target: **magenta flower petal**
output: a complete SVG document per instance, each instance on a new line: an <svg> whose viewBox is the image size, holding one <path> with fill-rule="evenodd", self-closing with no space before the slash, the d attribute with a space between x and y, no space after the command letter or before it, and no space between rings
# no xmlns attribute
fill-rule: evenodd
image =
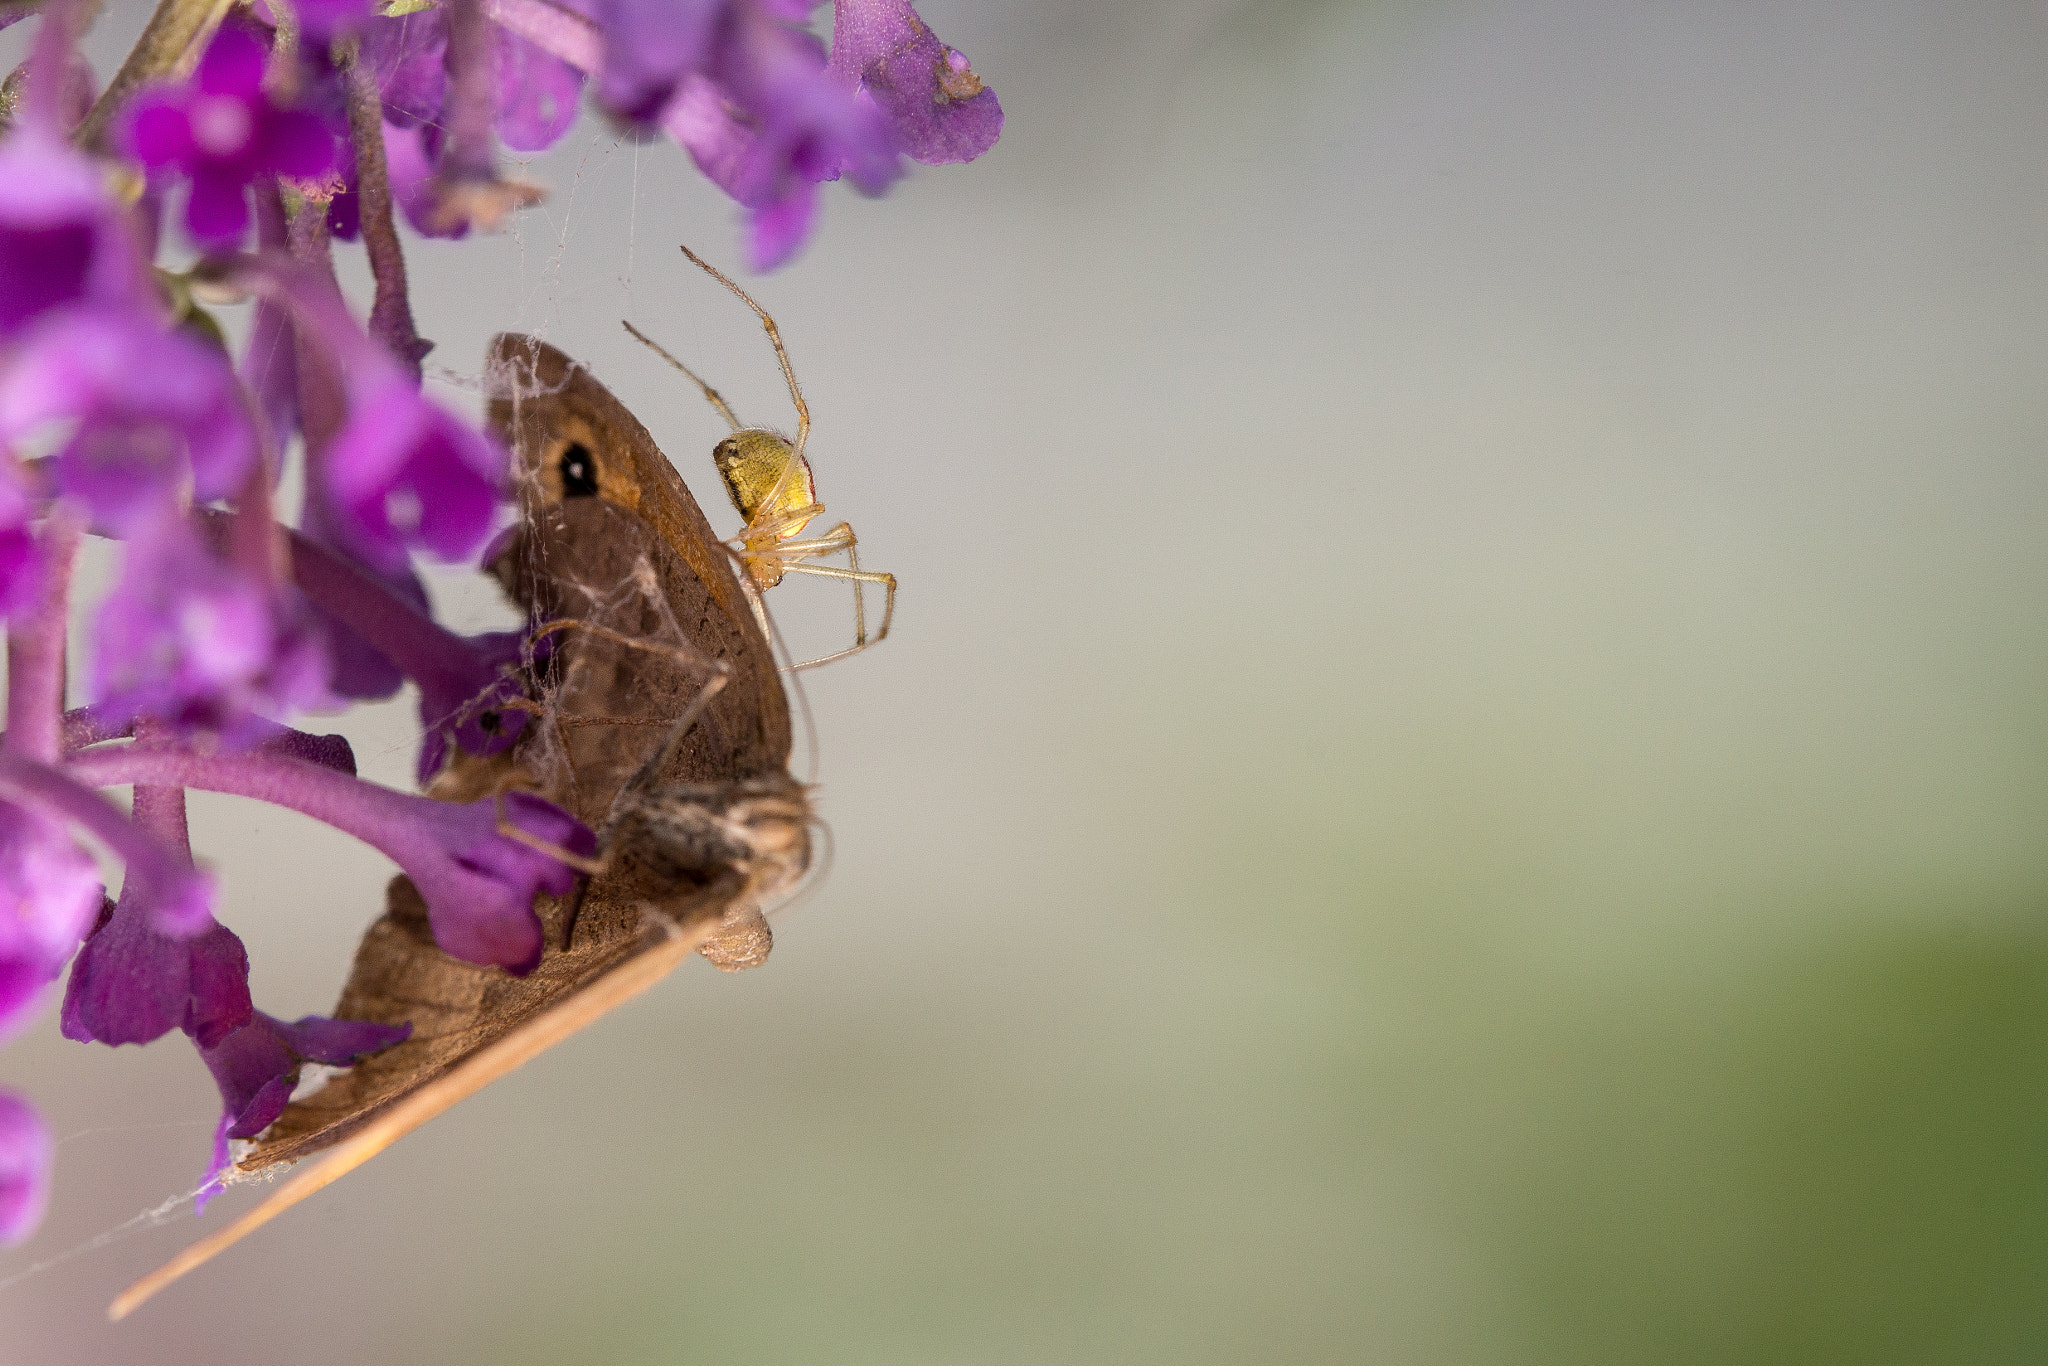
<svg viewBox="0 0 2048 1366"><path fill-rule="evenodd" d="M326 686L328 666L320 632L302 601L276 587L247 577L211 554L181 520L139 533L129 544L123 575L98 612L92 682L95 714L112 721L145 715L165 722L182 734L209 733L231 748L248 747L268 732L261 720L280 721L293 714L332 705Z"/></svg>
<svg viewBox="0 0 2048 1366"><path fill-rule="evenodd" d="M445 67L446 15L439 7L395 17L374 19L365 27L361 41L361 57L380 87L387 120L407 128L438 120L446 94L447 78Z"/></svg>
<svg viewBox="0 0 2048 1366"><path fill-rule="evenodd" d="M587 13L604 31L604 65L598 80L598 96L605 106L628 122L643 123L656 119L672 98L684 77L709 65L720 29L728 23L728 11L740 7L731 0L591 0Z"/></svg>
<svg viewBox="0 0 2048 1366"><path fill-rule="evenodd" d="M577 114L584 77L577 68L501 28L496 34L497 109L495 123L500 140L514 151L537 152L549 148L567 132Z"/></svg>
<svg viewBox="0 0 2048 1366"><path fill-rule="evenodd" d="M15 1246L35 1231L43 1217L49 1197L56 1142L41 1116L23 1097L11 1091L0 1090L0 1245Z"/></svg>
<svg viewBox="0 0 2048 1366"><path fill-rule="evenodd" d="M186 208L186 226L195 239L203 243L233 244L238 241L247 229L251 216L246 197L245 183L237 177L200 171L193 179Z"/></svg>
<svg viewBox="0 0 2048 1366"><path fill-rule="evenodd" d="M200 1052L222 1096L223 1114L216 1133L212 1158L195 1205L200 1212L219 1190L230 1161L229 1139L254 1139L284 1111L305 1062L346 1066L410 1037L410 1025L390 1026L309 1016L289 1025L257 1011L248 1023Z"/></svg>
<svg viewBox="0 0 2048 1366"><path fill-rule="evenodd" d="M754 24L723 50L716 74L693 76L683 82L661 118L664 127L710 178L749 211L749 256L754 262L781 263L799 248L816 216L803 187L844 175L866 193L880 193L902 172L890 121L873 100L828 71L824 49L806 32L776 25Z"/></svg>
<svg viewBox="0 0 2048 1366"><path fill-rule="evenodd" d="M22 121L0 143L0 339L11 337L37 316L61 304L84 298L137 301L146 297L145 265L129 234L125 216L106 188L100 171L93 162L32 122Z"/></svg>
<svg viewBox="0 0 2048 1366"><path fill-rule="evenodd" d="M248 96L258 89L262 80L267 52L265 43L249 28L237 23L223 24L201 58L194 72L193 84L199 92L209 95Z"/></svg>
<svg viewBox="0 0 2048 1366"><path fill-rule="evenodd" d="M531 904L540 892L565 896L575 885L576 872L551 850L579 861L595 854L596 836L567 813L532 794L513 792L465 806L390 791L304 762L258 754L227 756L137 747L77 754L65 762L69 783L175 785L242 794L293 807L378 847L397 863L426 901L436 940L450 954L524 974L538 963L542 949L541 926ZM501 817L524 838L500 833ZM5 772L5 752L0 750L0 776Z"/></svg>
<svg viewBox="0 0 2048 1366"><path fill-rule="evenodd" d="M128 142L131 152L146 166L166 165L182 155L192 144L191 122L184 101L161 88L143 90L135 98L128 112Z"/></svg>
<svg viewBox="0 0 2048 1366"><path fill-rule="evenodd" d="M531 793L515 792L462 807L440 803L438 812L422 813L421 823L453 862L426 864L408 870L427 905L436 943L450 955L473 962L498 964L514 975L525 975L539 963L544 947L541 927L531 903L540 891L564 896L574 887L576 874L557 859L498 833L499 814L534 838L586 858L597 849L594 835L567 813Z"/></svg>
<svg viewBox="0 0 2048 1366"><path fill-rule="evenodd" d="M31 1018L47 983L51 982L94 923L104 896L95 863L63 827L38 812L12 803L0 803L0 1039L11 1035Z"/></svg>
<svg viewBox="0 0 2048 1366"><path fill-rule="evenodd" d="M757 273L775 269L790 259L808 238L814 224L820 197L816 183L803 182L793 187L785 199L747 211L747 243L748 266Z"/></svg>
<svg viewBox="0 0 2048 1366"><path fill-rule="evenodd" d="M388 122L385 126L387 173L393 194L413 230L423 236L458 239L469 234L467 219L444 225L437 220L436 209L438 202L434 189L435 160L440 139L440 130L426 125L404 128Z"/></svg>
<svg viewBox="0 0 2048 1366"><path fill-rule="evenodd" d="M59 1023L66 1038L110 1044L146 1044L174 1029L184 1030L203 1048L211 1047L251 1019L247 953L238 937L208 916L206 928L196 935L175 938L159 929L147 899L125 895L88 938L71 967Z"/></svg>
<svg viewBox="0 0 2048 1366"><path fill-rule="evenodd" d="M527 700L521 677L512 667L521 659L527 642L524 632L489 633L464 640L466 668L419 676L422 747L417 766L417 779L424 785L444 765L451 741L468 754L489 755L510 747L524 729L529 713L517 704Z"/></svg>
<svg viewBox="0 0 2048 1366"><path fill-rule="evenodd" d="M335 169L336 141L324 122L313 115L299 110L283 110L269 120L263 131L263 159L277 174L302 179L317 179Z"/></svg>
<svg viewBox="0 0 2048 1366"><path fill-rule="evenodd" d="M327 39L358 31L368 23L375 13L375 0L295 0L292 9L305 33Z"/></svg>
<svg viewBox="0 0 2048 1366"><path fill-rule="evenodd" d="M509 475L509 456L494 440L421 397L402 377L391 376L352 396L350 420L327 452L324 470L332 505L354 545L380 570L403 567L407 545L418 545L446 561L461 561L474 554L490 536Z"/></svg>
<svg viewBox="0 0 2048 1366"><path fill-rule="evenodd" d="M323 122L303 111L278 107L261 85L268 44L242 22L229 22L215 34L189 82L155 86L138 93L122 131L129 152L153 171L176 167L193 181L184 222L196 241L213 248L235 245L246 232L249 215L243 192L252 181L279 174L311 178L326 174L335 164L335 139Z"/></svg>
<svg viewBox="0 0 2048 1366"><path fill-rule="evenodd" d="M77 429L55 460L58 489L85 500L100 521L122 531L155 521L189 481L193 497L204 502L235 490L253 466L258 449L253 426L241 404L238 385L225 357L199 341L165 327L137 309L91 305L53 316L31 335L0 378L0 445L15 445L52 422L74 421Z"/></svg>
<svg viewBox="0 0 2048 1366"><path fill-rule="evenodd" d="M972 160L988 150L1000 135L1004 116L994 93L977 78L964 55L942 43L906 0L835 0L830 67L836 76L867 93L888 116L901 149L920 163L936 165Z"/></svg>
<svg viewBox="0 0 2048 1366"><path fill-rule="evenodd" d="M40 563L35 536L29 523L35 507L29 495L11 476L11 472L0 466L0 620L10 619L34 606L40 578Z"/></svg>

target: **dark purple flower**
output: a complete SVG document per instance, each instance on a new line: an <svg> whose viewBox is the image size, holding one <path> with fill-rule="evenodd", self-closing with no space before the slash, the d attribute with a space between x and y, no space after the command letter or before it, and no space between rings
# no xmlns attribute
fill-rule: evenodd
<svg viewBox="0 0 2048 1366"><path fill-rule="evenodd" d="M835 0L830 68L834 74L872 99L889 117L900 149L921 163L932 165L969 161L990 149L1000 134L1004 116L993 92L976 76L964 55L946 45L924 24L908 0Z"/></svg>
<svg viewBox="0 0 2048 1366"><path fill-rule="evenodd" d="M34 122L23 120L0 144L0 341L15 335L30 321L53 307L83 298L130 301L141 298L146 288L145 267L123 214L108 191L101 171L92 161Z"/></svg>
<svg viewBox="0 0 2048 1366"><path fill-rule="evenodd" d="M0 802L0 1039L12 1034L31 1018L46 983L51 982L92 925L104 897L96 865L64 826L39 812L11 802Z"/></svg>
<svg viewBox="0 0 2048 1366"><path fill-rule="evenodd" d="M245 190L252 181L271 175L314 180L334 170L337 140L327 126L309 111L276 106L262 87L267 45L253 30L238 23L228 23L214 36L189 82L145 88L135 96L126 119L127 148L151 171L175 166L192 179L184 222L195 240L208 247L229 247L241 241L251 220Z"/></svg>
<svg viewBox="0 0 2048 1366"><path fill-rule="evenodd" d="M223 1114L216 1133L212 1158L195 1205L200 1212L218 1191L230 1162L229 1139L254 1139L282 1113L299 1079L301 1069L307 1062L343 1067L409 1038L410 1025L391 1026L306 1015L290 1025L257 1011L247 1024L200 1051L222 1096Z"/></svg>
<svg viewBox="0 0 2048 1366"><path fill-rule="evenodd" d="M96 622L92 691L96 713L112 721L143 715L165 722L181 734L210 733L232 748L246 747L268 732L259 722L331 705L322 635L296 594L245 575L210 552L181 518L139 531L129 542L122 579L102 604Z"/></svg>
<svg viewBox="0 0 2048 1366"><path fill-rule="evenodd" d="M206 1049L251 1019L247 953L238 937L208 915L206 928L191 936L172 936L161 931L146 895L130 896L125 889L121 901L103 916L75 958L67 982L59 1024L65 1037L82 1042L147 1044L173 1029L180 1029Z"/></svg>
<svg viewBox="0 0 2048 1366"><path fill-rule="evenodd" d="M26 1099L11 1091L0 1090L0 1245L14 1246L27 1238L40 1225L49 1197L55 1149L54 1139L42 1117Z"/></svg>
<svg viewBox="0 0 2048 1366"><path fill-rule="evenodd" d="M352 392L350 420L324 455L323 472L334 513L344 525L351 543L376 569L402 569L408 546L420 546L446 561L461 561L473 555L490 537L509 476L509 456L493 439L422 397L396 370L369 378Z"/></svg>
<svg viewBox="0 0 2048 1366"><path fill-rule="evenodd" d="M83 499L102 523L120 531L155 522L187 493L201 503L230 494L247 476L257 458L257 440L226 356L181 331L166 328L138 309L87 305L52 317L34 332L0 378L0 446L18 446L26 437L59 423L76 422L75 430L55 460L57 490Z"/></svg>

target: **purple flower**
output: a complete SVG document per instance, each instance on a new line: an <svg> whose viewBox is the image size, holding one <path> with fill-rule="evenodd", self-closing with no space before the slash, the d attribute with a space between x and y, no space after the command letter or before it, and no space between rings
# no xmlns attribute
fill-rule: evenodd
<svg viewBox="0 0 2048 1366"><path fill-rule="evenodd" d="M577 114L584 77L579 69L501 28L496 28L496 130L504 145L516 151L537 152L549 148L567 132Z"/></svg>
<svg viewBox="0 0 2048 1366"><path fill-rule="evenodd" d="M211 1045L201 1045L201 1054L222 1096L223 1110L203 1188L195 1199L199 1212L221 1188L230 1160L229 1139L254 1139L284 1111L305 1062L345 1067L408 1038L410 1025L391 1026L310 1016L288 1024L256 1011L248 1023Z"/></svg>
<svg viewBox="0 0 2048 1366"><path fill-rule="evenodd" d="M180 733L211 732L231 748L246 747L268 732L259 722L332 704L326 685L328 665L319 630L298 597L239 572L209 552L182 518L139 531L129 544L123 577L101 606L96 625L92 684L95 711L110 721L145 716L164 721Z"/></svg>
<svg viewBox="0 0 2048 1366"><path fill-rule="evenodd" d="M441 129L429 124L406 126L387 121L382 124L386 158L386 177L393 196L413 230L422 236L455 239L466 237L470 229L466 220L445 226L436 222L435 209L438 203L433 188L435 161L442 138ZM354 169L346 171L346 188L330 201L328 226L335 237L353 242L359 233L359 208Z"/></svg>
<svg viewBox="0 0 2048 1366"><path fill-rule="evenodd" d="M24 120L0 143L0 341L17 334L28 322L55 307L83 298L132 301L143 296L146 276L124 215L107 190L102 173L92 161L35 122Z"/></svg>
<svg viewBox="0 0 2048 1366"><path fill-rule="evenodd" d="M495 54L495 130L506 147L535 153L551 146L574 124L585 74L570 63L495 23L490 28ZM404 129L433 128L443 124L448 93L447 51L448 21L444 8L437 8L373 21L363 35L362 58L378 82L389 122ZM408 206L408 217L419 221Z"/></svg>
<svg viewBox="0 0 2048 1366"><path fill-rule="evenodd" d="M498 798L465 805L427 802L416 812L418 833L433 842L434 858L400 861L427 904L436 943L452 956L476 963L494 963L520 977L538 965L544 948L541 926L531 904L541 890L560 897L574 888L575 872L554 857L499 832L500 818L533 839L585 859L596 853L595 836L567 813L531 793L509 792Z"/></svg>
<svg viewBox="0 0 2048 1366"><path fill-rule="evenodd" d="M55 1149L54 1139L40 1115L23 1097L11 1091L0 1090L0 1245L14 1246L27 1238L40 1225L49 1197Z"/></svg>
<svg viewBox="0 0 2048 1366"><path fill-rule="evenodd" d="M509 748L524 728L528 714L519 704L527 699L520 676L509 667L521 659L525 646L524 632L502 632L464 639L450 635L448 640L459 649L441 669L418 671L414 680L419 684L422 745L417 767L418 780L424 785L445 764L450 742L469 754L488 755Z"/></svg>
<svg viewBox="0 0 2048 1366"><path fill-rule="evenodd" d="M267 51L263 39L247 27L232 23L223 26L209 45L189 82L147 88L134 97L126 123L128 149L151 171L176 166L192 179L184 223L195 241L216 248L238 244L248 229L250 213L244 190L251 182L268 175L315 180L335 169L336 138L319 118L303 110L278 107L261 88Z"/></svg>
<svg viewBox="0 0 2048 1366"><path fill-rule="evenodd" d="M438 121L446 93L445 53L447 40L447 17L438 6L432 9L372 20L361 38L360 59L374 76L382 96L386 120L404 128Z"/></svg>
<svg viewBox="0 0 2048 1366"><path fill-rule="evenodd" d="M889 117L900 149L921 163L932 165L970 161L995 145L1004 118L995 94L978 79L964 55L946 45L924 24L908 0L835 0L830 68L834 74L872 99Z"/></svg>
<svg viewBox="0 0 2048 1366"><path fill-rule="evenodd" d="M92 925L104 897L95 863L62 825L38 812L10 802L0 802L0 1039L11 1035L31 1017L45 984L52 980Z"/></svg>
<svg viewBox="0 0 2048 1366"><path fill-rule="evenodd" d="M709 66L719 43L727 40L740 6L733 0L591 0L587 12L604 32L604 63L597 86L598 99L622 120L644 124L658 119L686 77Z"/></svg>
<svg viewBox="0 0 2048 1366"><path fill-rule="evenodd" d="M239 938L208 915L206 928L193 936L172 936L159 929L146 895L131 896L125 888L119 903L103 915L71 966L59 1022L65 1037L83 1042L146 1044L175 1028L184 1031L203 1048L212 1046L252 1018L247 952Z"/></svg>
<svg viewBox="0 0 2048 1366"><path fill-rule="evenodd" d="M687 79L663 116L664 128L689 151L701 170L749 211L749 264L762 271L785 262L804 241L814 220L817 183L845 175L867 193L881 193L901 172L890 122L872 100L862 97L828 74L824 47L808 33L756 20L741 40L729 45L716 75Z"/></svg>
<svg viewBox="0 0 2048 1366"><path fill-rule="evenodd" d="M55 461L57 490L81 498L104 524L122 532L154 521L186 492L201 503L229 494L247 477L257 457L257 440L226 356L184 333L161 326L138 309L86 305L65 311L36 330L0 378L0 446L17 446L30 435L61 422L75 421L77 427Z"/></svg>
<svg viewBox="0 0 2048 1366"><path fill-rule="evenodd" d="M10 619L34 606L39 580L39 562L34 534L30 526L34 505L28 494L12 476L12 472L0 465L0 620Z"/></svg>
<svg viewBox="0 0 2048 1366"><path fill-rule="evenodd" d="M353 547L381 571L404 567L407 545L419 545L446 561L461 561L473 555L490 536L509 478L509 456L494 440L424 398L395 370L358 384L351 396L351 417L326 453L324 467L328 495Z"/></svg>

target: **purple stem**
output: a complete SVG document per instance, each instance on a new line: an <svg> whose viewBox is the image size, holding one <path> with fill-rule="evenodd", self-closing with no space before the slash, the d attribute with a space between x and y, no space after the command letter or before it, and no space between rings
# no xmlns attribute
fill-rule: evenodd
<svg viewBox="0 0 2048 1366"><path fill-rule="evenodd" d="M191 845L184 787L137 784L134 788L131 806L131 819L136 826L149 833L167 847L181 852L187 865L191 863ZM169 734L166 727L147 719L138 722L136 740L139 745L157 745L165 742Z"/></svg>
<svg viewBox="0 0 2048 1366"><path fill-rule="evenodd" d="M388 589L381 582L344 557L297 531L288 533L293 579L305 594L391 661L399 670L429 693L466 694L473 691L478 667L477 656L470 644Z"/></svg>
<svg viewBox="0 0 2048 1366"><path fill-rule="evenodd" d="M165 894L197 875L186 856L161 843L122 814L119 809L93 789L104 783L82 783L72 769L84 760L73 758L62 771L0 747L0 785L88 832L126 862L131 873Z"/></svg>
<svg viewBox="0 0 2048 1366"><path fill-rule="evenodd" d="M416 388L421 378L420 361L434 345L418 336L409 304L405 261L394 223L384 144L381 95L373 77L351 52L343 68L351 136L355 151L360 230L376 285L369 321L370 330L409 372Z"/></svg>
<svg viewBox="0 0 2048 1366"><path fill-rule="evenodd" d="M448 630L351 560L299 531L285 528L292 579L309 600L354 632L430 695L467 695L474 692L479 669L478 654L465 638ZM226 515L204 509L207 529L218 536Z"/></svg>
<svg viewBox="0 0 2048 1366"><path fill-rule="evenodd" d="M357 773L352 749L345 737L333 734L316 736L286 727L279 727L277 731L260 742L257 747L261 753L308 762L353 777Z"/></svg>
<svg viewBox="0 0 2048 1366"><path fill-rule="evenodd" d="M50 0L42 6L42 19L29 57L27 83L21 115L24 120L37 123L61 136L68 131L70 121L63 114L63 96L68 77L76 6L74 0Z"/></svg>
<svg viewBox="0 0 2048 1366"><path fill-rule="evenodd" d="M286 309L268 297L259 299L242 376L268 426L272 452L280 457L297 421L297 371L291 323ZM288 251L289 228L278 184L274 179L264 179L255 186L255 213L259 250Z"/></svg>
<svg viewBox="0 0 2048 1366"><path fill-rule="evenodd" d="M60 752L70 580L84 526L61 502L47 519L42 534L43 570L37 605L24 623L8 633L8 670L7 741L10 747L25 757L46 763L56 761Z"/></svg>
<svg viewBox="0 0 2048 1366"><path fill-rule="evenodd" d="M278 725L255 746L260 752L307 761L353 776L356 770L352 749L345 737L336 734L315 735ZM131 738L134 732L133 722L112 726L95 716L90 708L77 708L65 713L63 728L63 750L67 756L87 747Z"/></svg>
<svg viewBox="0 0 2048 1366"><path fill-rule="evenodd" d="M389 353L371 339L349 313L333 275L323 208L316 220L309 204L292 223L292 253L289 258L273 252L217 258L212 264L234 282L279 301L292 312L299 341L315 340L317 347L300 346L302 427L310 447L323 446L347 418L339 384L343 375L350 390L377 389L403 374ZM307 384L306 353L324 350L333 387L317 406ZM322 409L317 429L314 408Z"/></svg>
<svg viewBox="0 0 2048 1366"><path fill-rule="evenodd" d="M447 26L446 63L450 78L444 120L448 135L437 176L443 183L490 182L497 180L494 134L495 100L493 85L495 54L481 0L446 0Z"/></svg>
<svg viewBox="0 0 2048 1366"><path fill-rule="evenodd" d="M67 761L66 772L79 782L93 786L128 784L175 785L245 797L298 811L379 849L416 880L438 881L437 870L445 868L451 852L434 837L451 809L445 804L381 787L304 761L261 754L203 755L180 749L154 749L133 745L84 753Z"/></svg>
<svg viewBox="0 0 2048 1366"><path fill-rule="evenodd" d="M115 726L95 715L91 708L75 708L64 713L61 734L61 747L64 754L92 745L131 738L134 728L132 720Z"/></svg>

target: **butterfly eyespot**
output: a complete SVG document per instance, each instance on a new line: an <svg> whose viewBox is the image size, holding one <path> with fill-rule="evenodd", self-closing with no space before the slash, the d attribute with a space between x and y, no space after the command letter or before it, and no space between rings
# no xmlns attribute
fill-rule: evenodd
<svg viewBox="0 0 2048 1366"><path fill-rule="evenodd" d="M565 498L595 496L599 491L596 462L589 449L580 443L571 443L564 451L558 463Z"/></svg>

